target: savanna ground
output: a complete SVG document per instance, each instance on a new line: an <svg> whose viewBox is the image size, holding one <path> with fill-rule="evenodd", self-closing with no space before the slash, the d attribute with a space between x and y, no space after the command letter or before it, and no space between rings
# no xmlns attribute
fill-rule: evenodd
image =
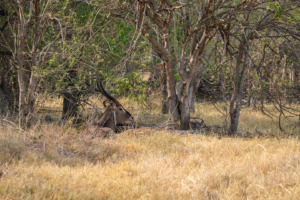
<svg viewBox="0 0 300 200"><path fill-rule="evenodd" d="M0 132L0 198L5 199L300 199L300 155L299 128L297 118L283 121L283 126L289 135L282 134L279 129L277 118L271 119L259 111L255 111L245 108L242 113L238 132L255 135L259 131L261 137L243 138L220 137L214 134L207 136L199 134L177 134L173 131L156 128L149 128L129 129L118 135L116 139L107 139L93 138L70 126L41 123L26 131L17 131L12 123L2 120ZM164 124L170 116L159 114L159 105L155 103L155 97L152 102L148 102L148 107L135 105L127 99L120 100L124 107L128 109L134 116L138 124ZM194 117L203 119L207 125L215 125L224 126L224 116L219 113L213 104L207 103L197 103ZM41 116L45 115L43 111L52 109L52 118L59 117L62 103L61 99L53 100L41 102ZM102 108L101 101L93 100ZM219 104L218 108L223 110L224 105ZM275 115L277 110L269 106Z"/></svg>

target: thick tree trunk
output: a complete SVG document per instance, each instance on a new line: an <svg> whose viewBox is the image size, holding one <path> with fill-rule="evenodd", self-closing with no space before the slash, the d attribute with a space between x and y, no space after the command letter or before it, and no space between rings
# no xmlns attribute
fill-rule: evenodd
<svg viewBox="0 0 300 200"><path fill-rule="evenodd" d="M64 96L63 103L63 112L62 119L67 119L71 117L77 116L78 107L78 97L76 93L77 92L67 92L62 95Z"/></svg>
<svg viewBox="0 0 300 200"><path fill-rule="evenodd" d="M194 109L194 105L196 93L200 82L199 73L198 74L190 77L188 73L187 76L182 76L180 82L177 87L178 88L177 93L179 101L180 111L180 129L182 130L186 130L190 129L190 111Z"/></svg>
<svg viewBox="0 0 300 200"><path fill-rule="evenodd" d="M184 81L183 79L181 86L180 96L181 96L180 112L181 118L180 120L181 124L180 129L183 130L188 130L190 127L190 114L189 97L189 85L188 81Z"/></svg>
<svg viewBox="0 0 300 200"><path fill-rule="evenodd" d="M72 80L76 79L77 75L77 72L74 70L70 70L69 73L69 77L65 79L67 80L65 81L70 81L71 83L66 86L67 87L65 92L63 94L64 99L63 100L63 110L62 119L67 119L71 117L77 116L79 104L78 105L79 97L79 93L74 88L74 83L73 85Z"/></svg>
<svg viewBox="0 0 300 200"><path fill-rule="evenodd" d="M162 102L162 114L168 114L169 112L168 103L167 96L168 98L167 87L167 82L166 69L164 61L161 66L162 69L161 74L161 86Z"/></svg>
<svg viewBox="0 0 300 200"><path fill-rule="evenodd" d="M166 60L166 66L167 84L168 98L169 110L172 116L171 117L172 123L176 123L180 118L179 112L177 99L176 92L176 84L174 72L174 66L172 63L171 58L167 59Z"/></svg>

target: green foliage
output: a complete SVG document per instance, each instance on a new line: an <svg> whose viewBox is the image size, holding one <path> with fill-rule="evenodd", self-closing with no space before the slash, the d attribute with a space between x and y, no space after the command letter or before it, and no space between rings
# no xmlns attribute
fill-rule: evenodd
<svg viewBox="0 0 300 200"><path fill-rule="evenodd" d="M282 18L282 13L283 7L281 3L277 1L273 2L275 1L270 1L270 0L266 3L268 4L267 9L273 10L275 11L275 15L280 21Z"/></svg>
<svg viewBox="0 0 300 200"><path fill-rule="evenodd" d="M136 28L134 20L129 22L110 15L110 8L106 6L112 4L114 13L127 18L137 19L134 10L129 11L132 7L128 1L121 2L117 1L92 1L88 4L81 1L62 0L53 2L49 15L44 34L38 47L38 54L44 56L39 66L31 66L31 54L35 31L35 20L33 16L27 30L24 52L26 64L24 71L26 77L30 77L30 69L34 69L35 76L41 79L40 83L42 87L61 94L68 88L79 92L83 95L89 95L90 91L87 82L94 87L96 78L100 73L103 80L113 84L108 86L118 95L127 95L140 103L145 103L147 83L141 77L139 70L151 70L162 61L158 58L153 60L153 54L157 54L155 48L151 46L150 42L139 36L134 51L127 51L139 34ZM226 23L219 21L219 25L214 24L214 19L207 18L209 25L200 20L203 13L199 15L207 4L203 0L175 10L168 32L170 37L171 47L170 51L173 64L178 62L179 56L182 52L183 45L189 33L193 32L198 25L202 23L201 27L209 26L208 35L214 37L204 48L204 54L197 59L202 60L199 68L205 69L202 76L211 83L219 81L220 60L223 49L222 37L220 31L230 31L228 43L233 55L226 54L222 65L226 93L232 93L236 73L233 68L238 49L239 39L242 34L242 30L248 33L253 30L255 33L249 39L251 60L257 68L261 59L262 46L267 43L271 48L276 49L278 44L283 41L279 39L266 37L273 34L269 28L256 29L258 20L263 12L274 13L277 19L276 23L282 23L287 21L286 28L291 28L291 23L300 22L300 16L297 10L288 15L284 16L286 5L278 1L269 0L258 9L247 12L240 6L237 13L233 7L249 2L241 0L220 1L224 6L215 14L211 6L209 11L211 16L216 14L220 17L227 15L224 19L232 22ZM147 37L152 37L163 46L166 41L158 27L146 15L145 20L150 31L144 35ZM257 86L261 76L266 76L266 72L262 71L263 75L258 75L254 69L246 77L247 81L254 82L252 89L271 88L268 81L262 82L262 86ZM5 31L4 36L9 36L5 47L17 53L14 35L20 32L16 26L10 26L8 35ZM291 56L292 52L285 51L288 66L286 71L290 70L289 66L292 64L299 65ZM165 24L168 14L163 7L156 17L161 18L161 22ZM25 18L29 17L29 1L24 3ZM186 62L187 64L191 54L191 43L188 43ZM176 82L182 80L176 68L173 73ZM289 85L288 80L281 80L279 75L277 79L279 85ZM132 63L135 68L129 72L125 68L127 63ZM73 80L69 76L72 70L76 71L77 75ZM261 63L272 72L275 66L271 64L267 66ZM174 6L181 5L179 1L170 1ZM266 60L271 58L270 54L266 51ZM15 11L9 8L8 13L13 15ZM230 9L233 15L223 14ZM15 72L10 78L17 79ZM2 24L8 19L0 18ZM284 65L284 61L279 61L278 65ZM252 9L249 6L243 8ZM274 61L268 60L269 64ZM275 16L269 15L271 19ZM296 52L300 51L296 47ZM248 21L244 20L249 17ZM45 5L41 9L42 12ZM212 34L216 31L216 35ZM198 36L202 35L198 32Z"/></svg>
<svg viewBox="0 0 300 200"><path fill-rule="evenodd" d="M145 103L146 99L146 95L144 94L148 85L148 83L141 78L140 73L132 72L127 73L124 78L115 77L109 73L104 75L110 78L110 82L115 83L117 83L109 86L111 91L114 91L117 95L121 95L125 93L129 96L129 98L134 100L139 103Z"/></svg>
<svg viewBox="0 0 300 200"><path fill-rule="evenodd" d="M177 71L178 70L174 70L175 80L176 82L180 82L181 78Z"/></svg>

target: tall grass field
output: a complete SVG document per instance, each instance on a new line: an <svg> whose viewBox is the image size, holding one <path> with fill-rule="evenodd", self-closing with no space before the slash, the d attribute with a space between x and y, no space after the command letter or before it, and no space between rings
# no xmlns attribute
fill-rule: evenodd
<svg viewBox="0 0 300 200"><path fill-rule="evenodd" d="M206 136L199 134L194 134L190 131L177 131L160 128L128 128L114 139L108 139L94 138L80 130L68 125L60 125L49 123L38 123L28 130L22 131L16 128L13 124L2 120L0 132L0 199L172 199L296 199L300 199L300 156L299 127L297 117L282 121L282 127L286 130L285 134L280 131L277 117L272 119L258 111L254 111L248 108L244 108L241 114L238 132L251 136L246 138L234 138L213 134ZM148 106L138 106L126 99L119 100L127 110L133 114L137 124L164 124L170 116L159 114L159 106L154 102ZM192 118L196 120L200 118L204 120L207 125L225 126L229 119L218 111L218 108L226 112L224 105L214 105L207 103L197 103ZM43 108L61 110L61 100L42 103ZM54 119L59 117L59 113L54 112L51 114ZM270 110L276 115L276 110L269 105ZM88 108L86 112L90 112L93 108ZM46 113L40 112L41 117Z"/></svg>

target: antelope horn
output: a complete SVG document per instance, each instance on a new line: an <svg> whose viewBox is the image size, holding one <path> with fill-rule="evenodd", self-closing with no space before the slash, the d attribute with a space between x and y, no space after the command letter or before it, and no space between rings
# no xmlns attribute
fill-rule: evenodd
<svg viewBox="0 0 300 200"><path fill-rule="evenodd" d="M107 96L106 95L100 87L98 83L97 82L97 87L101 94L105 96L106 98Z"/></svg>
<svg viewBox="0 0 300 200"><path fill-rule="evenodd" d="M99 83L97 83L97 86L100 92L106 97L112 101L118 106L121 106L121 104L113 97L106 92L102 85L101 79L99 79Z"/></svg>

